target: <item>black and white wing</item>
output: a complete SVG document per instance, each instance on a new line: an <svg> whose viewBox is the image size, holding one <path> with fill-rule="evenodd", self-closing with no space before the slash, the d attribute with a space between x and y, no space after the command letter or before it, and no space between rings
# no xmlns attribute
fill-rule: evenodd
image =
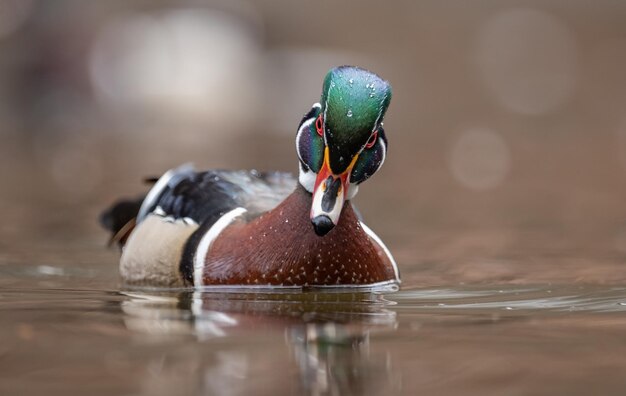
<svg viewBox="0 0 626 396"><path fill-rule="evenodd" d="M146 197L142 204L137 218L138 223L149 214L153 212L166 218L170 217L175 220L181 219L185 221L206 225L206 223L213 224L226 213L238 207L245 208L249 216L256 216L275 207L293 191L297 182L292 174L281 172L237 171L215 170L200 172L195 171L190 165L186 165L169 171L160 178Z"/></svg>

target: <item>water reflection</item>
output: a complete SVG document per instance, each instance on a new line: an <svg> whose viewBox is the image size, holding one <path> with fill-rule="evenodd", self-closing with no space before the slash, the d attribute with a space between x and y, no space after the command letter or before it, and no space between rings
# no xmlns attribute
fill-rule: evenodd
<svg viewBox="0 0 626 396"><path fill-rule="evenodd" d="M224 392L225 388L231 394L247 393L261 383L264 389L285 392L285 383L265 383L289 375L294 378L289 383L297 383L297 391L315 395L322 394L352 394L375 393L377 389L393 389L398 386L389 357L370 352L370 334L390 330L397 328L396 313L388 309L391 303L378 294L364 293L226 293L184 291L180 292L126 292L127 299L121 303L125 327L135 333L159 340L192 337L202 345L220 343L220 348L211 349L208 354L189 354L176 364L165 363L162 356L154 360L144 382L144 393L161 393L163 389L155 383L154 369L166 388L180 382L181 372L188 387L190 381L203 390ZM255 329L256 336L253 341L249 336L249 329ZM280 341L274 336L281 333L285 335ZM237 347L223 347L237 341ZM250 344L245 348L238 341ZM238 334L248 334L239 339Z"/></svg>
<svg viewBox="0 0 626 396"><path fill-rule="evenodd" d="M75 282L100 277L64 266L0 269L0 384L0 394L170 395L223 394L227 395L338 394L547 394L585 395L590 394L623 394L626 351L623 332L626 327L626 288L622 286L523 285L449 286L441 288L407 288L386 296L367 294L263 294L259 293L125 292L97 287L101 279L88 289L75 289Z"/></svg>

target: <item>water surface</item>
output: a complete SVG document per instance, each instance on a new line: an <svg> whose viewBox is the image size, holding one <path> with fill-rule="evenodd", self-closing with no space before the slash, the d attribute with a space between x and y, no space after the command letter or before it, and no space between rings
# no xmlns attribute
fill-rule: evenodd
<svg viewBox="0 0 626 396"><path fill-rule="evenodd" d="M195 292L186 290L128 289L118 286L115 268L42 265L3 266L0 287L0 394L103 394L142 395L199 394L372 394L487 394L554 395L622 394L626 386L626 287L578 285L482 285L417 288L406 288L396 293L254 293Z"/></svg>

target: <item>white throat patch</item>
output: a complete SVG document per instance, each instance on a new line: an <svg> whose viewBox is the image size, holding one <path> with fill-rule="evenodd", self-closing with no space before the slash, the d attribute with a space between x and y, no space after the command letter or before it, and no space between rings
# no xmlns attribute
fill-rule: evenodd
<svg viewBox="0 0 626 396"><path fill-rule="evenodd" d="M315 181L316 181L317 175L316 173L310 170L305 170L301 164L299 167L299 179L298 177L299 182L309 193L313 193Z"/></svg>

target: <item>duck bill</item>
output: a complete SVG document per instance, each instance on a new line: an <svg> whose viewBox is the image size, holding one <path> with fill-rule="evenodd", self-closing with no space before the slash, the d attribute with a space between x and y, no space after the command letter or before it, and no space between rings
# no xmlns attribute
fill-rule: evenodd
<svg viewBox="0 0 626 396"><path fill-rule="evenodd" d="M315 232L319 236L324 236L334 228L337 224L345 201L347 196L349 185L349 177L353 166L358 156L357 154L346 170L342 173L338 175L333 173L329 165L329 160L328 147L325 148L324 161L322 167L318 173L314 186L310 216Z"/></svg>

